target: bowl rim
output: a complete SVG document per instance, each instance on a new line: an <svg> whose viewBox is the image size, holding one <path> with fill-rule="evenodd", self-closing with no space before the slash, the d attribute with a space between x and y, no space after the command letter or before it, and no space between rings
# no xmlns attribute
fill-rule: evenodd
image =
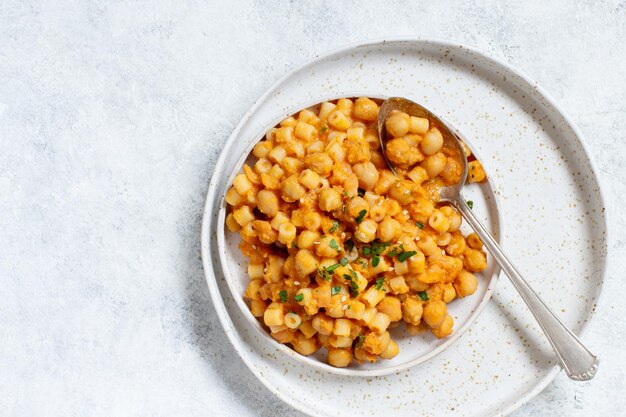
<svg viewBox="0 0 626 417"><path fill-rule="evenodd" d="M500 268L493 258L494 268L493 272L488 278L488 285L482 298L467 318L463 326L457 329L441 343L419 357L397 364L393 364L393 360L381 362L388 365L372 369L360 369L356 367L337 368L310 356L302 355L286 345L275 340L252 314L244 299L243 294L239 293L232 278L232 271L229 267L226 239L225 222L227 207L225 196L221 196L216 226L217 250L227 286L233 299L248 322L260 336L269 341L273 347L300 362L321 371L346 376L368 377L390 375L417 366L435 357L453 345L472 325L487 305L493 294L501 272ZM323 95L321 99L315 98L281 112L280 116L273 118L271 123L259 131L250 142L227 176L226 183L231 184L234 177L240 173L243 165L250 156L254 146L265 137L265 133L275 126L282 120L297 113L301 110L315 106L327 101L333 101L342 98L366 97L383 100L391 96L383 94L366 93L360 92L347 92L337 95ZM493 219L497 224L498 233L496 239L501 246L504 242L503 221L495 185L493 179L487 174L487 185L490 192L490 196L494 199L495 215ZM466 143L478 160L482 159L479 154L463 134L456 127L443 117L436 115L444 122ZM489 169L485 166L485 170L489 175Z"/></svg>
<svg viewBox="0 0 626 417"><path fill-rule="evenodd" d="M598 203L602 208L601 221L604 237L603 247L604 259L598 275L600 284L595 293L596 304L600 305L604 300L603 293L611 252L609 245L611 234L608 226L610 214L606 210L606 197L597 164L581 131L572 119L547 91L528 75L503 59L473 46L451 40L434 37L396 36L383 36L379 37L361 39L343 44L319 54L309 56L302 64L296 66L274 82L256 99L237 124L226 142L226 146L217 160L207 188L200 238L201 256L205 277L211 298L216 305L219 320L233 346L246 366L261 382L267 388L283 401L295 409L303 411L301 404L282 392L274 390L263 374L247 356L242 354L232 332L235 327L224 304L214 268L212 255L211 228L214 215L213 211L216 183L216 174L224 163L226 157L225 152L231 139L237 135L244 123L263 101L295 73L314 65L320 60L361 47L370 47L400 43L429 45L442 48L463 49L487 61L498 65L521 79L529 88L533 88L563 119L572 130L578 142L582 147L597 185ZM551 370L537 380L533 387L527 390L515 399L506 403L491 415L508 415L527 402L548 386L562 369L556 360ZM595 314L596 309L592 308L586 314L578 332L579 338L585 334ZM307 410L308 415L323 416L314 410Z"/></svg>

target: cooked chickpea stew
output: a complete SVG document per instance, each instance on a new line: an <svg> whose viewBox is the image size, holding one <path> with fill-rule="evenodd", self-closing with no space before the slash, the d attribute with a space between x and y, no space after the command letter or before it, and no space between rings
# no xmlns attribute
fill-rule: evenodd
<svg viewBox="0 0 626 417"><path fill-rule="evenodd" d="M397 177L387 167L379 147L377 120L380 101L362 97L353 100L344 98L301 111L272 128L253 150L256 163L245 166L225 196L230 210L226 219L226 228L241 235L240 249L249 258L248 273L250 281L244 295L254 316L262 322L276 341L290 345L302 355L311 355L322 347L326 348L328 364L345 368L355 360L359 363L392 358L398 354L398 347L388 330L403 324L411 336L428 331L440 339L452 334L454 321L447 311L447 303L474 293L479 283L474 273L485 270L487 263L480 239L474 233L464 237L460 230L462 217L452 206L438 202L438 187L459 180L462 171L453 151L445 148L441 134L431 121L398 112L388 118L386 128L393 137L387 144L386 154L398 169ZM486 177L481 165L465 147L470 160L468 182L483 182Z"/></svg>

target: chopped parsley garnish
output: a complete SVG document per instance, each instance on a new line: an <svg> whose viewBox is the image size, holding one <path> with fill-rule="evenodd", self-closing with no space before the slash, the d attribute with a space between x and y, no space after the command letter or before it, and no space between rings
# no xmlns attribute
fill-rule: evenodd
<svg viewBox="0 0 626 417"><path fill-rule="evenodd" d="M356 343L355 348L359 348L363 343L365 339L365 336L363 334L359 334L357 337L357 339L358 339Z"/></svg>
<svg viewBox="0 0 626 417"><path fill-rule="evenodd" d="M292 245L291 243L292 248L299 249L299 248L296 242L292 242Z"/></svg>
<svg viewBox="0 0 626 417"><path fill-rule="evenodd" d="M471 209L473 209L474 203L472 200L468 200L467 203L468 207Z"/></svg>
<svg viewBox="0 0 626 417"><path fill-rule="evenodd" d="M344 191L343 194L346 198L348 196L348 192L346 191Z"/></svg>
<svg viewBox="0 0 626 417"><path fill-rule="evenodd" d="M379 242L378 240L374 240L376 241L373 241L371 247L371 251L372 255L381 255L388 246L390 246L390 243L384 242Z"/></svg>
<svg viewBox="0 0 626 417"><path fill-rule="evenodd" d="M420 222L416 222L415 224L418 228L422 229L424 228L424 224Z"/></svg>
<svg viewBox="0 0 626 417"><path fill-rule="evenodd" d="M396 247L395 246L392 250L387 253L388 256L392 257L396 256L398 252L398 248Z"/></svg>
<svg viewBox="0 0 626 417"><path fill-rule="evenodd" d="M352 252L352 251L354 247L354 243L351 238L347 240L346 239L345 244L344 243L347 252Z"/></svg>
<svg viewBox="0 0 626 417"><path fill-rule="evenodd" d="M285 290L281 290L279 293L280 300L283 304L284 303L287 301L287 292Z"/></svg>
<svg viewBox="0 0 626 417"><path fill-rule="evenodd" d="M344 257L340 260L340 264L343 266L346 266L349 262L347 258L345 257Z"/></svg>
<svg viewBox="0 0 626 417"><path fill-rule="evenodd" d="M375 286L377 290L381 290L384 283L384 278L380 277L382 278L377 278L376 281Z"/></svg>
<svg viewBox="0 0 626 417"><path fill-rule="evenodd" d="M363 197L365 193L365 190L361 188L360 189L359 187L357 192L359 197Z"/></svg>
<svg viewBox="0 0 626 417"><path fill-rule="evenodd" d="M365 268L366 266L367 268L367 261L364 259L360 259L359 262L359 264Z"/></svg>
<svg viewBox="0 0 626 417"><path fill-rule="evenodd" d="M296 294L294 298L297 302L298 302L302 301L304 297L303 294Z"/></svg>
<svg viewBox="0 0 626 417"><path fill-rule="evenodd" d="M416 251L405 251L401 253L400 253L397 258L400 262L404 262L405 261L417 253Z"/></svg>
<svg viewBox="0 0 626 417"><path fill-rule="evenodd" d="M338 221L334 221L332 226L329 231L331 233L336 231L339 227L339 223Z"/></svg>
<svg viewBox="0 0 626 417"><path fill-rule="evenodd" d="M364 256L372 254L371 253L371 247L367 246L366 246L362 248L362 252Z"/></svg>
<svg viewBox="0 0 626 417"><path fill-rule="evenodd" d="M339 263L332 265L324 268L328 273L333 274L334 272L340 265Z"/></svg>
<svg viewBox="0 0 626 417"><path fill-rule="evenodd" d="M345 280L349 282L350 288L350 293L353 298L357 297L358 295L358 285L356 281L354 280L359 279L354 271L350 270L350 273L352 276L345 274L343 276Z"/></svg>
<svg viewBox="0 0 626 417"><path fill-rule="evenodd" d="M376 267L377 266L378 266L380 261L380 257L376 255L375 254L372 258L372 266Z"/></svg>
<svg viewBox="0 0 626 417"><path fill-rule="evenodd" d="M321 134L325 133L327 130L327 126L323 126L320 131Z"/></svg>
<svg viewBox="0 0 626 417"><path fill-rule="evenodd" d="M323 279L327 281L331 281L332 273L333 272L329 273L326 269L327 268L323 268L319 269L318 267L317 272Z"/></svg>
<svg viewBox="0 0 626 417"><path fill-rule="evenodd" d="M329 246L334 249L339 250L339 247L337 241L335 239L331 239Z"/></svg>
<svg viewBox="0 0 626 417"><path fill-rule="evenodd" d="M361 210L355 219L356 223L359 224L363 221L364 218L367 213L367 210L363 209L365 210Z"/></svg>
<svg viewBox="0 0 626 417"><path fill-rule="evenodd" d="M424 301L428 301L430 299L425 291L421 291L419 292L418 293L419 297Z"/></svg>
<svg viewBox="0 0 626 417"><path fill-rule="evenodd" d="M341 287L339 286L335 286L331 288L331 295L333 296L339 294L341 290Z"/></svg>

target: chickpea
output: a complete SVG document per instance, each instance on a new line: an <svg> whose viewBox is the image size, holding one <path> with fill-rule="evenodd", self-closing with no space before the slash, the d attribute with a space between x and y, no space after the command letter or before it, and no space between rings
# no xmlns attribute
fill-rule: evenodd
<svg viewBox="0 0 626 417"><path fill-rule="evenodd" d="M449 303L455 299L456 297L456 291L453 285L449 283L444 289L442 298L445 303Z"/></svg>
<svg viewBox="0 0 626 417"><path fill-rule="evenodd" d="M274 192L267 190L260 190L257 194L257 206L259 210L263 213L271 217L274 217L278 211L278 198Z"/></svg>
<svg viewBox="0 0 626 417"><path fill-rule="evenodd" d="M459 273L454 282L454 286L456 290L456 293L460 299L461 298L472 294L477 290L478 282L474 274L464 270Z"/></svg>
<svg viewBox="0 0 626 417"><path fill-rule="evenodd" d="M301 249L311 249L314 247L314 243L320 238L320 234L316 231L304 230L298 236L297 242L297 246Z"/></svg>
<svg viewBox="0 0 626 417"><path fill-rule="evenodd" d="M396 220L390 217L385 217L383 221L378 225L377 235L380 240L384 242L389 242L398 238L398 237L401 232L401 227L400 223Z"/></svg>
<svg viewBox="0 0 626 417"><path fill-rule="evenodd" d="M411 181L403 180L397 180L392 186L389 193L390 197L398 201L400 204L405 205L409 204L414 201L413 191L416 185Z"/></svg>
<svg viewBox="0 0 626 417"><path fill-rule="evenodd" d="M443 301L439 300L430 300L424 305L423 312L423 318L425 323L432 327L437 327L442 324L445 318L447 313L447 309L446 305Z"/></svg>
<svg viewBox="0 0 626 417"><path fill-rule="evenodd" d="M485 181L486 175L484 170L480 162L476 160L469 162L468 167L468 183L479 183Z"/></svg>
<svg viewBox="0 0 626 417"><path fill-rule="evenodd" d="M338 110L334 110L334 111L330 113L327 120L329 125L331 126L336 130L342 131L346 131L350 127L351 123L350 119L342 111Z"/></svg>
<svg viewBox="0 0 626 417"><path fill-rule="evenodd" d="M405 136L409 131L410 123L410 119L409 115L403 112L393 112L387 119L385 125L388 133L396 138Z"/></svg>
<svg viewBox="0 0 626 417"><path fill-rule="evenodd" d="M328 355L327 360L329 365L336 367L346 367L352 362L353 356L352 352L348 349L330 347L328 350Z"/></svg>
<svg viewBox="0 0 626 417"><path fill-rule="evenodd" d="M408 296L402 303L402 312L403 318L406 322L414 325L418 325L422 318L424 311L422 302L413 296Z"/></svg>
<svg viewBox="0 0 626 417"><path fill-rule="evenodd" d="M452 333L454 321L451 315L446 315L443 321L438 327L431 329L431 332L438 338L443 338L448 336Z"/></svg>
<svg viewBox="0 0 626 417"><path fill-rule="evenodd" d="M315 246L315 251L317 255L323 257L332 258L336 257L339 253L340 248L336 240L333 236L326 235L319 238L319 244ZM332 247L335 246L335 248Z"/></svg>
<svg viewBox="0 0 626 417"><path fill-rule="evenodd" d="M314 353L319 349L319 345L314 338L307 339L301 332L291 342L293 348L299 353L306 356L310 355Z"/></svg>
<svg viewBox="0 0 626 417"><path fill-rule="evenodd" d="M392 340L390 340L390 342L387 348L387 349L380 354L380 357L384 359L391 359L396 356L399 352L399 348L396 342Z"/></svg>
<svg viewBox="0 0 626 417"><path fill-rule="evenodd" d="M475 249L469 248L465 249L463 262L465 269L471 272L480 272L486 269L487 265L486 256L482 251Z"/></svg>
<svg viewBox="0 0 626 417"><path fill-rule="evenodd" d="M443 138L441 132L437 128L433 127L426 133L420 145L422 150L425 155L432 155L442 149L443 143Z"/></svg>
<svg viewBox="0 0 626 417"><path fill-rule="evenodd" d="M421 166L425 169L428 174L430 178L434 178L440 174L444 169L447 161L446 157L443 153L439 152L429 156L422 162L421 161Z"/></svg>
<svg viewBox="0 0 626 417"><path fill-rule="evenodd" d="M341 209L342 205L342 200L339 192L332 188L326 188L321 191L318 197L318 205L322 211L329 212Z"/></svg>
<svg viewBox="0 0 626 417"><path fill-rule="evenodd" d="M315 172L309 169L305 169L300 173L299 178L299 182L304 186L310 190L312 190L318 187L320 183L321 179L319 175Z"/></svg>
<svg viewBox="0 0 626 417"><path fill-rule="evenodd" d="M481 250L483 246L483 244L481 240L476 233L472 233L467 236L466 241L467 239L467 244L472 248Z"/></svg>
<svg viewBox="0 0 626 417"><path fill-rule="evenodd" d="M375 121L378 116L379 107L377 103L370 99L364 97L360 97L355 100L353 111L354 117L366 121Z"/></svg>
<svg viewBox="0 0 626 417"><path fill-rule="evenodd" d="M388 316L392 322L399 321L402 317L402 308L400 300L396 297L392 296L386 296L377 305L377 309Z"/></svg>
<svg viewBox="0 0 626 417"><path fill-rule="evenodd" d="M396 176L389 170L385 169L380 171L379 179L375 186L373 191L378 195L382 195L387 194L393 184L397 180Z"/></svg>
<svg viewBox="0 0 626 417"><path fill-rule="evenodd" d="M404 165L408 163L408 156L410 151L410 147L407 141L403 138L397 138L391 140L386 143L386 155L389 160L394 164L399 166Z"/></svg>
<svg viewBox="0 0 626 417"><path fill-rule="evenodd" d="M306 166L313 170L318 174L322 176L328 176L332 170L334 162L332 158L328 154L320 152L321 153L314 153L310 154L305 158L305 162Z"/></svg>
<svg viewBox="0 0 626 417"><path fill-rule="evenodd" d="M357 218L363 209L367 212L363 218L363 219L367 219L370 208L366 200L361 197L355 197L346 203L346 212L348 216L352 218Z"/></svg>
<svg viewBox="0 0 626 417"><path fill-rule="evenodd" d="M427 118L424 118L412 116L410 118L410 126L409 131L412 133L420 134L421 135L425 134L428 130L429 126L429 122Z"/></svg>
<svg viewBox="0 0 626 417"><path fill-rule="evenodd" d="M378 181L379 179L379 175L378 171L372 162L367 161L354 165L353 169L358 179L360 187L366 190L372 190Z"/></svg>
<svg viewBox="0 0 626 417"><path fill-rule="evenodd" d="M319 262L310 250L302 249L297 252L295 259L295 266L297 273L301 276L306 276L312 273L318 268Z"/></svg>
<svg viewBox="0 0 626 417"><path fill-rule="evenodd" d="M306 190L298 181L298 176L294 174L285 179L282 184L281 189L281 196L284 201L289 203L297 201L305 195Z"/></svg>
<svg viewBox="0 0 626 417"><path fill-rule="evenodd" d="M356 239L364 243L368 243L374 240L376 236L376 233L378 225L376 222L370 219L366 219L361 222L358 226L356 230L354 235Z"/></svg>

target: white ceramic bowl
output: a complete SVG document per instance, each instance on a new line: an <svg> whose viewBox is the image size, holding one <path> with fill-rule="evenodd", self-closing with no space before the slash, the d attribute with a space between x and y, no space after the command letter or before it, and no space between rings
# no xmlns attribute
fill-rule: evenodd
<svg viewBox="0 0 626 417"><path fill-rule="evenodd" d="M396 357L390 360L380 360L375 363L353 364L346 368L338 368L328 365L325 360L326 350L321 348L316 354L307 357L299 354L289 347L274 340L251 313L243 297L244 292L249 282L247 271L248 260L242 255L238 246L240 241L238 233L229 232L225 227L227 205L222 196L218 218L217 236L219 259L225 274L227 285L237 305L251 325L260 335L271 343L281 352L307 365L320 370L337 374L368 377L385 375L398 372L426 361L443 351L454 343L469 327L491 298L500 270L488 253L489 268L479 275L479 287L475 294L466 298L454 300L448 307L448 311L455 319L453 335L439 340L430 333L411 337L401 325L390 331L394 340L398 343L400 351ZM489 176L489 167L485 166L488 178L486 183L466 185L463 194L470 200L474 201L474 209L494 236L500 241L502 234L502 224L493 185ZM285 118L305 108L312 107L319 103L345 97L354 97L365 96L382 99L387 97L359 92L350 92L340 96L326 97L307 102L276 116L265 128L252 138L237 138L242 141L248 141L246 149L235 165L222 174L228 176L227 184L232 184L233 179L242 169L244 162L254 161L251 151L255 144L264 138L266 132ZM456 131L480 161L470 140L463 136L462 132ZM461 229L465 232L470 232L468 227L465 223Z"/></svg>

